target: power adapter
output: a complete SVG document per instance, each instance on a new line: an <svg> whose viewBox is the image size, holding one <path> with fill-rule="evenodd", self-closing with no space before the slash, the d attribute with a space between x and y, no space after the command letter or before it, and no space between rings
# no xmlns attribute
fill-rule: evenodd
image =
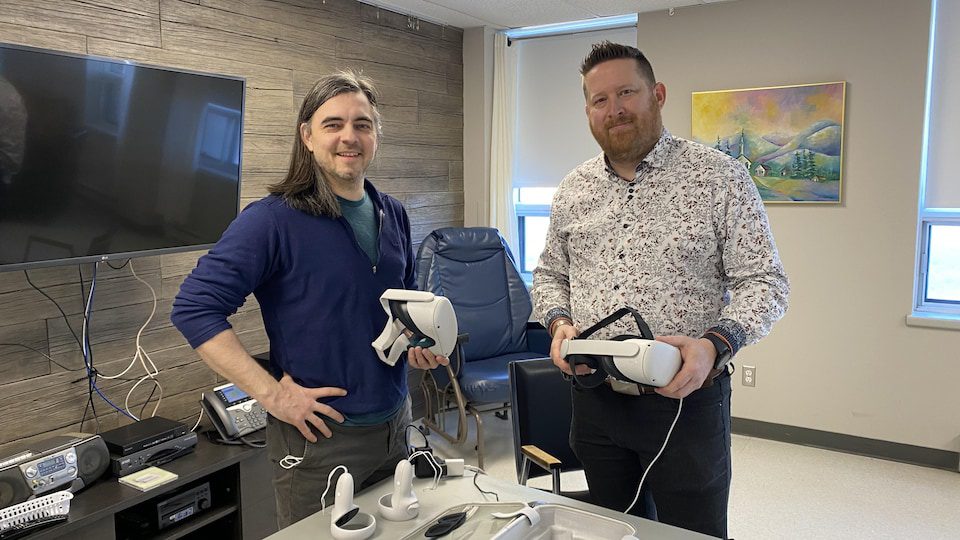
<svg viewBox="0 0 960 540"><path fill-rule="evenodd" d="M449 477L463 476L465 467L464 459L449 459L445 460L436 456L432 453L432 449L428 446L422 447L413 447L411 455L417 452L423 452L432 456L436 463L432 463L430 459L427 455L421 454L413 458L414 473L417 478L432 478L436 477L436 466L439 465L441 477Z"/></svg>
<svg viewBox="0 0 960 540"><path fill-rule="evenodd" d="M430 459L425 455L421 454L414 457L412 462L414 466L414 473L417 478L434 478L436 475L436 465L439 464L441 471L441 476L446 475L446 464L444 460L432 454L432 449L428 446L421 447L413 447L411 454L412 455L418 452L423 452L431 455L437 464L432 463Z"/></svg>

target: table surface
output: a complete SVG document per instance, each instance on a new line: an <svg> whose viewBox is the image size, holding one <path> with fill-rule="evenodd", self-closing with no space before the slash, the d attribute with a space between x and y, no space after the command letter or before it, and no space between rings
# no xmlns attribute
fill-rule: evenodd
<svg viewBox="0 0 960 540"><path fill-rule="evenodd" d="M355 500L362 512L374 515L377 520L377 531L369 538L397 540L427 523L433 522L446 510L456 505L468 503L495 502L494 497L489 495L485 498L473 484L473 472L467 471L463 477L442 478L437 489L432 489L433 479L414 479L414 490L420 502L420 511L417 518L404 522L391 522L377 514L377 501L382 495L392 492L392 478L387 479L358 495ZM483 490L497 493L501 502L527 502L538 501L569 506L628 523L637 529L636 537L644 539L683 540L699 540L712 538L701 534L614 511L537 489L482 475L476 481ZM330 511L329 506L325 511L314 514L270 536L267 540L286 540L331 539L330 528Z"/></svg>

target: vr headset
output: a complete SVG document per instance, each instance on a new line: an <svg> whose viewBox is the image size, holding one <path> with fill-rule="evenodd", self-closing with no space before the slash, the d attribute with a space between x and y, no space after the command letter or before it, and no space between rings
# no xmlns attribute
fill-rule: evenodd
<svg viewBox="0 0 960 540"><path fill-rule="evenodd" d="M633 308L623 307L584 331L575 339L562 341L560 354L569 364L573 372L572 381L574 385L584 388L593 388L599 386L609 377L625 382L657 387L666 386L680 369L682 362L679 349L669 344L657 341L639 313ZM613 323L628 314L632 314L641 335L623 334L607 340L591 340L587 339L599 330ZM588 375L576 375L576 368L583 364L594 371Z"/></svg>

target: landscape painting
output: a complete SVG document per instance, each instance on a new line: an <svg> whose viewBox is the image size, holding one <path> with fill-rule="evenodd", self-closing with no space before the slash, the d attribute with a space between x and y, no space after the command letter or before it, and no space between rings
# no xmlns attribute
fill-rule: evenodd
<svg viewBox="0 0 960 540"><path fill-rule="evenodd" d="M764 201L771 203L841 203L842 155L845 82L722 91L694 92L692 98L692 139L726 153L743 164L751 175Z"/></svg>

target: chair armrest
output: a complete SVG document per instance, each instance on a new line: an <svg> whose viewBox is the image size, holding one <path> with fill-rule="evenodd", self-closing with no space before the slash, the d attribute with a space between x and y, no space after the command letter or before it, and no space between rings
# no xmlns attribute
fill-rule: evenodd
<svg viewBox="0 0 960 540"><path fill-rule="evenodd" d="M546 329L538 322L529 320L526 325L527 351L539 353L548 356L550 351L551 339Z"/></svg>
<svg viewBox="0 0 960 540"><path fill-rule="evenodd" d="M562 464L561 461L535 445L522 445L521 452L525 458L529 459L530 461L546 471L552 471L556 469L560 469Z"/></svg>

